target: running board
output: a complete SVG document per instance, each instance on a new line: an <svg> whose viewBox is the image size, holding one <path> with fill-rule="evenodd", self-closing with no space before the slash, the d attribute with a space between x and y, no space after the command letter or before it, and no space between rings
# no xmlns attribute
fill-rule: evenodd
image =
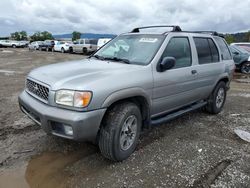
<svg viewBox="0 0 250 188"><path fill-rule="evenodd" d="M206 105L208 103L203 101L203 102L196 103L173 113L167 114L167 115L160 118L159 119L151 120L151 125L153 126L164 123L184 114L188 112L190 112L200 108Z"/></svg>

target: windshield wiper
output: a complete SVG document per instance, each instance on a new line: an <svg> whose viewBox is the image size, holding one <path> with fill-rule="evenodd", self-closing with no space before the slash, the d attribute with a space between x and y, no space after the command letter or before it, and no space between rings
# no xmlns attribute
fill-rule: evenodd
<svg viewBox="0 0 250 188"><path fill-rule="evenodd" d="M131 63L128 59L113 57L108 57L110 58L105 58L105 60L108 60L119 61L123 62L127 64L131 64Z"/></svg>
<svg viewBox="0 0 250 188"><path fill-rule="evenodd" d="M88 58L95 57L97 59L101 60L105 60L105 57L97 55L92 55Z"/></svg>

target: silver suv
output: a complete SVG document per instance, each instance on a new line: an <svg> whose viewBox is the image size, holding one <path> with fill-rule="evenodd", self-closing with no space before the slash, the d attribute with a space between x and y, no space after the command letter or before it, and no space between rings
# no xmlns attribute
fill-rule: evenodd
<svg viewBox="0 0 250 188"><path fill-rule="evenodd" d="M221 111L226 99L226 95L235 67L227 44L224 39L215 34L188 32L184 32L177 26L171 26L174 30L158 34L141 32L141 30L151 27L135 28L132 32L120 35L108 43L87 59L83 60L50 65L35 69L28 74L26 81L26 87L19 97L20 109L45 130L49 134L79 141L89 141L97 143L101 152L106 158L116 161L121 161L129 157L135 149L141 132L157 124L164 123L185 113L202 107L212 114L216 114Z"/></svg>

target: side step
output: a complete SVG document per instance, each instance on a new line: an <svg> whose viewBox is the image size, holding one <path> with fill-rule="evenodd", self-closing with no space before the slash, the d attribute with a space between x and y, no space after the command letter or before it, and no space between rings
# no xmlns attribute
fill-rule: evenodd
<svg viewBox="0 0 250 188"><path fill-rule="evenodd" d="M194 104L181 109L182 110L176 111L172 113L167 114L167 115L160 118L151 120L151 125L153 126L164 123L184 114L188 112L193 111L202 107L206 105L208 103L205 101L201 101L203 102L196 103Z"/></svg>

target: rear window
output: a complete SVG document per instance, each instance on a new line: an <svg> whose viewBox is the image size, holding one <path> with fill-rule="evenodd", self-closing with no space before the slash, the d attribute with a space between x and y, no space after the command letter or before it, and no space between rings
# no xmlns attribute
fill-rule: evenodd
<svg viewBox="0 0 250 188"><path fill-rule="evenodd" d="M230 51L227 44L226 43L223 38L219 37L214 37L214 38L218 45L220 49L223 61L224 60L231 60L232 58Z"/></svg>
<svg viewBox="0 0 250 188"><path fill-rule="evenodd" d="M218 50L216 46L211 38L203 38L195 37L194 40L196 47L198 55L199 64L203 64L219 62L219 54Z"/></svg>

